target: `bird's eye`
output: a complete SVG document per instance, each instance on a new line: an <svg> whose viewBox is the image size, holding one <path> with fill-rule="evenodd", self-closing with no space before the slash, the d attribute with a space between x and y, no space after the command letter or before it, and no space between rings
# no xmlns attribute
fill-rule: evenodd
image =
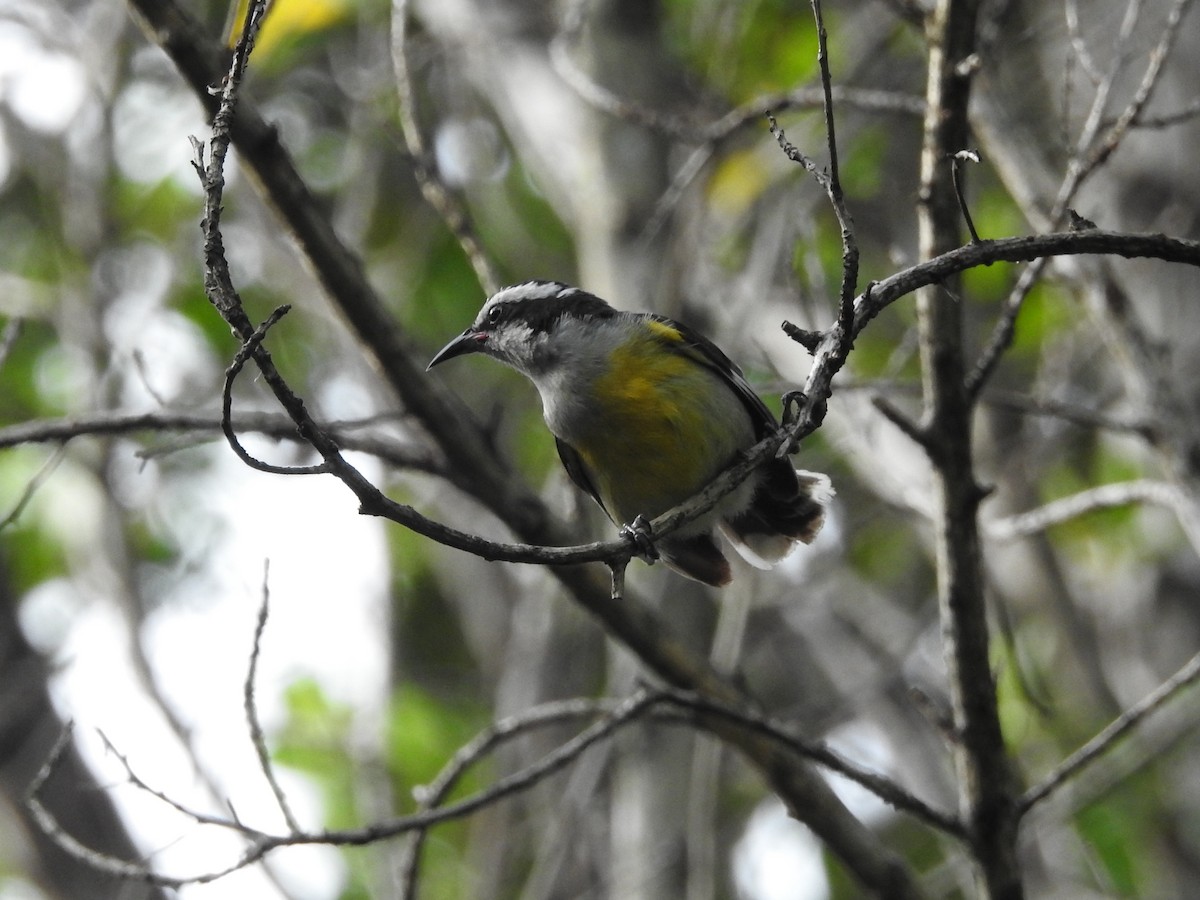
<svg viewBox="0 0 1200 900"><path fill-rule="evenodd" d="M486 315L486 321L490 324L495 324L500 321L502 314L502 308L499 306L494 306L489 309Z"/></svg>

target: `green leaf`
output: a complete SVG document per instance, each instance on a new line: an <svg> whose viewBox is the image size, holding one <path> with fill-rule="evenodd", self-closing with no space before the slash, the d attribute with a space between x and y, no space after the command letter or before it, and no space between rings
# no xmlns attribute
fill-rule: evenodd
<svg viewBox="0 0 1200 900"><path fill-rule="evenodd" d="M1095 805L1081 812L1077 818L1080 835L1102 864L1119 896L1133 897L1139 895L1138 885L1143 882L1138 873L1138 856L1145 854L1149 848L1145 847L1146 838L1140 824L1140 816L1130 816L1128 802L1122 802L1119 810L1108 804ZM1130 790L1121 790L1123 801L1129 801Z"/></svg>
<svg viewBox="0 0 1200 900"><path fill-rule="evenodd" d="M388 726L387 746L392 770L402 788L401 795L410 796L412 789L430 782L444 766L458 748L468 741L487 721L485 713L442 700L413 683L400 685L394 694ZM479 777L477 773L464 778L464 790L478 785Z"/></svg>
<svg viewBox="0 0 1200 900"><path fill-rule="evenodd" d="M817 44L814 20L808 6L776 0L729 5L725 13L719 16L703 13L694 0L667 0L664 30L668 43L681 60L736 103L748 101L765 92L778 90L808 81L815 76L817 69ZM835 32L827 20L827 31Z"/></svg>

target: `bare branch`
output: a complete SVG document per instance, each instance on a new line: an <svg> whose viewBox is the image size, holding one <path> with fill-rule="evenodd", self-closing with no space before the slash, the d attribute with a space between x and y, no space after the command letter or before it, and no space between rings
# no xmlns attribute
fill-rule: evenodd
<svg viewBox="0 0 1200 900"><path fill-rule="evenodd" d="M818 42L818 61L823 92L823 106L829 163L828 195L841 230L843 274L839 296L838 339L845 343L845 352L849 351L849 333L854 316L853 300L856 290L859 268L859 252L854 232L853 220L846 205L841 183L832 94L832 81L827 48L827 37L820 0L810 0L816 22Z"/></svg>
<svg viewBox="0 0 1200 900"><path fill-rule="evenodd" d="M981 397L981 401L994 407L1013 410L1027 415L1049 417L1078 426L1120 433L1134 434L1151 444L1157 441L1157 426L1146 420L1111 416L1088 407L1051 398L1025 395L1010 391L992 389L985 392Z"/></svg>
<svg viewBox="0 0 1200 900"><path fill-rule="evenodd" d="M268 330L291 309L286 305L276 309L243 343L226 373L222 396L222 430L230 446L238 457L251 468L272 474L295 475L323 474L332 471L327 463L310 466L278 466L261 461L248 452L241 444L232 425L232 390L236 379L248 358L262 350L261 346ZM284 384L283 389L290 395L293 403L299 402ZM259 360L260 367L264 361Z"/></svg>
<svg viewBox="0 0 1200 900"><path fill-rule="evenodd" d="M612 715L618 708L616 701L575 699L544 704L494 723L466 744L459 748L430 784L414 792L420 809L427 810L437 807L471 767L505 743L537 729L601 715ZM406 900L416 897L418 868L420 853L428 828L414 829L404 848L398 870L401 887L400 896Z"/></svg>
<svg viewBox="0 0 1200 900"><path fill-rule="evenodd" d="M953 747L960 815L968 832L977 892L982 897L1018 900L1023 894L1017 849L1016 781L1004 739L989 660L990 646L979 535L979 505L985 495L976 478L971 436L972 399L965 383L963 305L956 298L957 280L923 289L916 298L925 413L922 422L925 449L933 468L934 522L938 616L956 740ZM918 218L920 253L926 258L943 254L960 241L959 207L953 180L953 155L969 144L968 108L978 45L980 4L975 0L938 0L926 30L930 43L923 141L921 155Z"/></svg>
<svg viewBox="0 0 1200 900"><path fill-rule="evenodd" d="M1140 0L1131 0L1117 38L1117 51L1109 70L1100 81L1049 215L1050 227L1057 228L1064 222L1068 209L1082 184L1117 148L1150 99L1178 31L1183 14L1192 0L1175 0L1157 45L1152 53L1143 77L1133 98L1115 122L1100 136L1111 90L1128 57L1131 37L1140 13ZM1015 331L1015 323L1025 300L1043 272L1046 260L1040 260L1027 267L1005 301L1001 314L985 347L968 379L968 392L974 401L985 382L995 370L1001 356L1011 344Z"/></svg>
<svg viewBox="0 0 1200 900"><path fill-rule="evenodd" d="M65 851L100 871L120 877L170 887L210 883L262 859L273 850L283 847L318 843L333 846L357 846L371 843L468 815L533 786L568 765L587 749L643 715L655 701L654 695L642 691L619 703L602 719L533 764L496 782L490 787L453 804L357 829L341 831L298 832L287 835L267 835L249 828L232 819L221 819L189 811L152 788L145 789L201 823L232 829L252 838L251 844L236 861L223 868L192 876L171 876L158 873L142 864L123 861L91 850L63 831L37 799L37 793L53 772L69 741L68 731L30 786L28 804L40 826ZM473 744L461 750L456 759L472 754L470 762L482 751ZM133 774L126 764L130 776L139 786L146 787Z"/></svg>
<svg viewBox="0 0 1200 900"><path fill-rule="evenodd" d="M18 316L9 318L0 334L0 369L4 365L20 337L23 329L24 320Z"/></svg>
<svg viewBox="0 0 1200 900"><path fill-rule="evenodd" d="M809 172L826 193L830 193L830 182L829 175L820 168L813 159L802 152L788 140L784 131L778 124L773 113L768 110L765 114L770 127L770 132L775 138L780 148L788 159L800 165Z"/></svg>
<svg viewBox="0 0 1200 900"><path fill-rule="evenodd" d="M146 432L165 433L222 432L221 416L184 412L128 412L108 411L60 419L37 420L0 428L0 449L28 444L65 442L84 435L128 435ZM339 447L375 456L397 468L413 469L450 478L455 477L425 448L368 434L357 434L355 430L394 418L394 414L358 419L334 421L326 424L326 428ZM236 432L255 432L278 439L300 441L294 421L282 413L252 412L233 416L232 426ZM144 457L160 455L194 443L173 445L169 450L144 449L137 452Z"/></svg>
<svg viewBox="0 0 1200 900"><path fill-rule="evenodd" d="M928 449L928 436L918 423L883 396L876 396L871 398L872 405L889 421L916 444Z"/></svg>
<svg viewBox="0 0 1200 900"><path fill-rule="evenodd" d="M1137 116L1132 126L1142 129L1163 129L1188 122L1200 116L1200 99L1195 99L1177 111L1153 116L1142 114Z"/></svg>
<svg viewBox="0 0 1200 900"><path fill-rule="evenodd" d="M804 740L783 724L744 708L735 708L714 702L693 693L675 690L663 690L662 695L670 704L696 713L699 725L712 727L705 721L711 717L728 720L743 728L761 734L791 751L847 778L865 788L888 804L949 835L960 838L964 837L963 826L954 816L934 809L887 778L858 766L824 744Z"/></svg>
<svg viewBox="0 0 1200 900"><path fill-rule="evenodd" d="M1065 0L1064 9L1074 59L1078 60L1081 67L1090 80L1097 85L1101 82L1103 75L1100 70L1081 34L1078 15L1078 0Z"/></svg>
<svg viewBox="0 0 1200 900"><path fill-rule="evenodd" d="M29 504L38 490L49 478L58 467L65 455L65 447L57 447L47 458L39 469L26 483L20 495L9 512L0 519L0 533L6 528L15 524Z"/></svg>
<svg viewBox="0 0 1200 900"><path fill-rule="evenodd" d="M396 85L399 118L404 140L413 165L413 173L425 199L443 220L462 248L486 294L492 294L501 287L499 279L471 224L463 206L441 179L425 143L417 117L417 105L412 83L407 46L408 0L394 0L392 10L392 59Z"/></svg>
<svg viewBox="0 0 1200 900"><path fill-rule="evenodd" d="M286 796L275 775L265 737L258 715L255 694L256 675L262 640L268 617L270 592L269 587L269 559L264 564L262 591L262 598L256 623L251 654L243 691L243 703L251 738L261 770L274 796L286 823L293 834L299 834L301 829L293 814Z"/></svg>
<svg viewBox="0 0 1200 900"><path fill-rule="evenodd" d="M556 73L586 102L598 110L613 116L682 140L693 138L702 127L681 117L660 113L645 106L625 99L597 82L576 65L571 53L571 47L579 41L585 22L586 4L576 0L567 7L562 26L549 43L550 61Z"/></svg>
<svg viewBox="0 0 1200 900"><path fill-rule="evenodd" d="M1150 55L1145 72L1131 100L1119 117L1106 131L1099 143L1092 146L1088 154L1078 166L1078 180L1080 184L1093 171L1105 162L1118 147L1130 128L1137 120L1151 98L1160 78L1164 64L1178 35L1183 17L1193 0L1174 0L1169 12L1158 42ZM1064 209L1070 201L1066 198L1059 201L1058 206Z"/></svg>
<svg viewBox="0 0 1200 900"><path fill-rule="evenodd" d="M1144 699L1127 710L1063 762L1039 784L1026 792L1020 799L1020 810L1023 815L1112 748L1116 742L1146 718L1161 708L1180 692L1200 678L1200 654L1198 654Z"/></svg>
<svg viewBox="0 0 1200 900"><path fill-rule="evenodd" d="M1026 512L989 523L987 530L989 536L1002 541L1009 541L1035 534L1091 512L1138 503L1148 503L1178 510L1182 501L1179 490L1169 483L1146 480L1139 480L1103 485L1085 490Z"/></svg>
<svg viewBox="0 0 1200 900"><path fill-rule="evenodd" d="M233 830L252 837L260 837L262 833L243 824L237 820L198 811L173 798L165 792L153 786L136 773L127 756L120 751L102 731L98 733L106 749L122 766L131 785L149 795L200 825L208 825Z"/></svg>
<svg viewBox="0 0 1200 900"><path fill-rule="evenodd" d="M36 824L51 841L66 853L97 871L124 876L140 877L144 869L140 866L115 860L84 845L63 829L41 800L40 793L57 769L71 745L73 738L73 724L68 722L29 786L26 796L26 806Z"/></svg>
<svg viewBox="0 0 1200 900"><path fill-rule="evenodd" d="M689 117L666 114L620 96L605 86L598 83L575 63L570 50L580 39L587 4L576 1L568 8L561 28L550 43L550 55L555 71L586 102L598 110L684 142L698 142L710 150L733 134L759 121L770 112L800 109L827 109L831 100L866 111L895 113L919 117L924 111L924 99L918 96L901 92L832 85L826 66L820 85L764 95L730 110L714 120L702 122ZM819 63L826 63L822 19L819 9L814 8L818 23ZM692 164L690 159L682 168L686 169Z"/></svg>
<svg viewBox="0 0 1200 900"><path fill-rule="evenodd" d="M956 152L952 155L952 173L954 189L964 221L968 229L972 242L977 243L981 240L977 231L966 200L961 170L963 162L972 162L978 164L980 160L978 154L973 151L964 149Z"/></svg>

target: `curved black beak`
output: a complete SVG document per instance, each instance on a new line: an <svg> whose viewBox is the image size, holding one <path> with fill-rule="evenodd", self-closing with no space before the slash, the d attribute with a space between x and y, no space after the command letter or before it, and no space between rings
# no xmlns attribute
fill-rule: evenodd
<svg viewBox="0 0 1200 900"><path fill-rule="evenodd" d="M472 326L466 329L458 336L452 340L439 351L428 364L427 371L437 365L447 360L463 355L480 351L487 338L487 333L479 331Z"/></svg>

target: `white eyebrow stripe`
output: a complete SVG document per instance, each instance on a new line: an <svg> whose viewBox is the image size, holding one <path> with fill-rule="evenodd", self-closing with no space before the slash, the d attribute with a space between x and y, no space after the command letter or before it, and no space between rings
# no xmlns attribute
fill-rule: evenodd
<svg viewBox="0 0 1200 900"><path fill-rule="evenodd" d="M504 300L543 299L565 296L564 291L573 290L558 282L544 282L531 281L501 289L492 299L497 301Z"/></svg>

